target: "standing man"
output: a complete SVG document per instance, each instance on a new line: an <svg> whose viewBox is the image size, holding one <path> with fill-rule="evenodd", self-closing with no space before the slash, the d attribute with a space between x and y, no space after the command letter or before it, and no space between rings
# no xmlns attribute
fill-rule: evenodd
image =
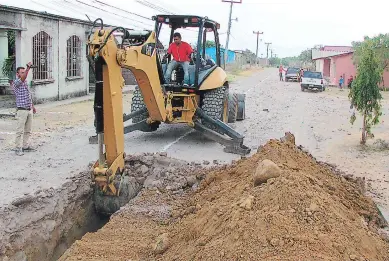
<svg viewBox="0 0 389 261"><path fill-rule="evenodd" d="M284 71L286 71L283 67L282 63L279 68L279 73L280 81L284 81L284 79L283 75Z"/></svg>
<svg viewBox="0 0 389 261"><path fill-rule="evenodd" d="M16 113L17 125L15 145L16 145L16 154L20 156L24 155L23 151L30 151L34 150L29 146L29 140L31 133L33 114L36 112L32 102L31 94L27 84L26 79L32 64L30 61L27 65L27 70L23 67L18 67L16 75L17 77L13 84L13 88L16 99L17 112Z"/></svg>
<svg viewBox="0 0 389 261"><path fill-rule="evenodd" d="M169 55L173 55L173 59L169 64L166 71L165 75L165 79L166 83L170 83L171 75L172 71L179 65L183 66L184 74L184 86L190 85L189 84L189 68L190 56L193 52L193 50L191 46L187 43L181 40L181 34L177 32L173 34L174 40L174 42L170 44L170 45L165 56L166 57Z"/></svg>
<svg viewBox="0 0 389 261"><path fill-rule="evenodd" d="M302 82L302 80L304 73L304 69L302 68L300 69L299 78L299 82Z"/></svg>

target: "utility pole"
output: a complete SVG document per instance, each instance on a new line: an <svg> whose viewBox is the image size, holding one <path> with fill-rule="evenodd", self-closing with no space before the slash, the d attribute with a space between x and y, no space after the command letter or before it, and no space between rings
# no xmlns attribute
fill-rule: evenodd
<svg viewBox="0 0 389 261"><path fill-rule="evenodd" d="M254 32L252 33L257 35L257 40L256 55L256 62L255 64L259 63L258 62L258 58L259 42L259 35L263 34L263 32L257 31L252 31Z"/></svg>
<svg viewBox="0 0 389 261"><path fill-rule="evenodd" d="M236 3L242 3L242 0L222 0L222 2L229 2L230 4L229 22L228 23L227 37L225 49L224 54L224 68L225 70L228 58L228 49L230 34L231 32L232 20L234 20L238 21L238 18L234 19L232 19L232 14L233 4Z"/></svg>
<svg viewBox="0 0 389 261"><path fill-rule="evenodd" d="M273 58L273 49L271 49L271 58Z"/></svg>
<svg viewBox="0 0 389 261"><path fill-rule="evenodd" d="M266 57L268 60L269 56L269 45L273 44L271 43L265 43L267 46L267 55Z"/></svg>

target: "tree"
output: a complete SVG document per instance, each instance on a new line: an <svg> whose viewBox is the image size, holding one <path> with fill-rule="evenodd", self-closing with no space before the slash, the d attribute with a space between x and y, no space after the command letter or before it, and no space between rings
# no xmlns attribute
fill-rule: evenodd
<svg viewBox="0 0 389 261"><path fill-rule="evenodd" d="M383 69L380 65L380 61L374 49L376 44L368 38L358 46L359 60L357 66L357 74L356 78L353 82L349 97L352 106L361 113L363 120L361 144L366 144L367 138L372 137L371 129L373 125L377 125L379 122L379 118L382 114L380 101L382 98L379 87L383 71ZM349 122L353 125L357 117L353 113Z"/></svg>
<svg viewBox="0 0 389 261"><path fill-rule="evenodd" d="M272 66L279 66L281 63L281 59L277 57L273 57L269 59L269 64Z"/></svg>
<svg viewBox="0 0 389 261"><path fill-rule="evenodd" d="M207 40L205 44L206 49L207 48L214 47L216 46L216 43L213 41L211 41Z"/></svg>
<svg viewBox="0 0 389 261"><path fill-rule="evenodd" d="M381 34L372 38L368 37L369 36L364 37L364 41L360 42L353 42L352 44L354 48L355 52L354 53L354 60L355 64L359 64L358 63L361 58L362 54L362 48L361 48L364 43L369 42L372 44L373 49L376 54L380 64L380 67L384 70L389 69L389 34Z"/></svg>
<svg viewBox="0 0 389 261"><path fill-rule="evenodd" d="M281 61L284 66L291 67L297 67L301 66L301 62L300 62L299 58L294 56L295 57L288 57L282 58L282 61Z"/></svg>
<svg viewBox="0 0 389 261"><path fill-rule="evenodd" d="M5 59L2 67L1 70L4 76L11 78L12 78L11 72L12 72L15 66L15 32L13 31L7 31L8 45L8 57Z"/></svg>
<svg viewBox="0 0 389 261"><path fill-rule="evenodd" d="M312 60L312 51L311 49L307 49L307 50L302 51L300 55L299 56L299 60L302 62L311 62Z"/></svg>

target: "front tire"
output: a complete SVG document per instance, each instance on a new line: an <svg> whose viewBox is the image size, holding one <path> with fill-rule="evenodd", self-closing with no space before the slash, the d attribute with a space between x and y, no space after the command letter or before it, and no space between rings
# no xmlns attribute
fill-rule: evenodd
<svg viewBox="0 0 389 261"><path fill-rule="evenodd" d="M138 86L136 86L134 91L133 94L131 106L131 112L134 112L144 108L146 108L142 94ZM145 132L151 132L155 131L159 128L160 122L153 122L152 124L148 124L146 123L141 127L140 131ZM143 114L132 118L132 124L137 123L142 121L148 118L149 116L148 112L147 112Z"/></svg>
<svg viewBox="0 0 389 261"><path fill-rule="evenodd" d="M228 105L229 91L227 86L223 86L218 88L207 91L204 94L201 107L204 112L209 116L214 119L220 120L227 124L228 120ZM204 121L203 125L208 128L221 133L221 132L211 124Z"/></svg>

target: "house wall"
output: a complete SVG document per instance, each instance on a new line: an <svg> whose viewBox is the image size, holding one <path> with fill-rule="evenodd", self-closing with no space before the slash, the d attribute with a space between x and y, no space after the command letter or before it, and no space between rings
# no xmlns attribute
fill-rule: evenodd
<svg viewBox="0 0 389 261"><path fill-rule="evenodd" d="M315 61L315 70L319 72L322 72L323 73L324 64L324 60L323 59L319 59Z"/></svg>
<svg viewBox="0 0 389 261"><path fill-rule="evenodd" d="M349 54L340 56L333 57L331 58L331 62L332 66L331 71L331 84L334 85L338 86L340 76L343 76L345 80L345 84L347 84L347 79L351 76L355 76L357 72L357 70L353 62L353 54ZM388 71L384 71L383 76L383 81L380 85L380 87L389 87L389 73Z"/></svg>
<svg viewBox="0 0 389 261"><path fill-rule="evenodd" d="M52 42L52 79L46 81L32 82L34 70L33 68L26 79L31 89L35 103L39 103L52 100L60 100L88 94L89 90L89 73L88 62L86 58L86 33L89 29L89 25L78 22L64 21L48 17L42 17L34 14L13 12L9 11L0 11L0 24L7 25L11 27L23 28L16 32L16 66L24 66L29 62L33 60L33 37L42 30L51 36ZM67 78L67 40L73 35L79 36L81 44L81 77Z"/></svg>
<svg viewBox="0 0 389 261"><path fill-rule="evenodd" d="M216 47L208 47L210 48L206 48L205 53L210 56L210 58L214 60L215 62L217 61L216 56ZM230 50L228 50L227 61L227 63L233 63L235 60L235 52ZM221 57L221 62L223 65L224 61L224 53L225 49L221 48L220 47Z"/></svg>
<svg viewBox="0 0 389 261"><path fill-rule="evenodd" d="M328 77L330 76L331 60L332 59L324 59L323 62L323 75L324 77Z"/></svg>
<svg viewBox="0 0 389 261"><path fill-rule="evenodd" d="M356 69L354 64L353 63L353 54L346 54L348 55L337 56L332 58L333 62L334 62L336 67L335 72L332 78L335 78L333 83L337 85L341 76L343 76L345 80L346 85L347 83L347 79L351 76L355 76L356 72Z"/></svg>
<svg viewBox="0 0 389 261"><path fill-rule="evenodd" d="M59 100L65 99L77 96L87 95L89 91L89 75L88 62L86 58L86 47L87 37L86 32L88 27L79 24L75 24L71 22L59 21L58 25L59 31L59 46L58 53L59 57L58 64L58 84ZM75 34L80 39L81 43L81 78L67 78L67 43L68 39Z"/></svg>

